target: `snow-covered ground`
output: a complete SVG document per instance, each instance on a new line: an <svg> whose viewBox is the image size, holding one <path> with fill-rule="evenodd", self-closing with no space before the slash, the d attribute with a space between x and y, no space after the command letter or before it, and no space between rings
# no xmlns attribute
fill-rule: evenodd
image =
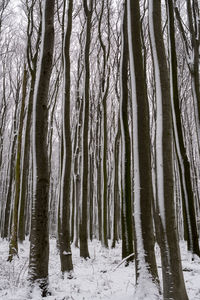
<svg viewBox="0 0 200 300"><path fill-rule="evenodd" d="M50 255L49 276L51 295L45 299L50 300L89 300L93 299L97 300L101 299L124 300L130 300L134 299L135 270L133 263L126 267L122 264L118 266L121 261L121 244L117 245L116 249L104 249L99 242L95 241L89 244L90 255L91 257L88 261L82 260L79 256L79 250L72 247L74 270L73 279L61 279L59 256L56 247L56 242L53 238L50 242ZM19 259L17 258L11 263L7 262L8 248L8 242L0 240L0 300L26 300L30 298L28 291L26 282L28 265L29 242L27 241L19 247ZM186 243L181 243L181 249L185 282L188 294L190 300L200 300L200 259L192 261L186 250ZM32 295L32 299L37 300L41 299L38 291L34 291ZM158 261L158 269L160 275L161 271L159 257L159 250L156 249Z"/></svg>

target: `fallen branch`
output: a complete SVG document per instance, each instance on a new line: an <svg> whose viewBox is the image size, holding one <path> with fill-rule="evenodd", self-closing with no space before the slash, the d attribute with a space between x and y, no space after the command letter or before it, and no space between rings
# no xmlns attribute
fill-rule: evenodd
<svg viewBox="0 0 200 300"><path fill-rule="evenodd" d="M134 257L134 253L131 254L126 257L114 268L112 272L116 271L117 268L125 262L128 261L129 258Z"/></svg>

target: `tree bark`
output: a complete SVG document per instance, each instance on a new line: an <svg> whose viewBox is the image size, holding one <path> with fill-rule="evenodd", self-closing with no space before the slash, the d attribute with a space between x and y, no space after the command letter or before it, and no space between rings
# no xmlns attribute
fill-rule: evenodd
<svg viewBox="0 0 200 300"><path fill-rule="evenodd" d="M89 257L88 244L87 216L88 214L87 209L88 211L88 149L89 117L89 112L90 90L90 63L89 58L90 52L91 30L92 24L93 2L92 0L89 3L89 8L86 0L83 0L84 11L86 18L86 38L85 42L84 65L85 70L84 91L84 97L83 102L84 100L83 115L83 135L82 140L83 138L82 155L82 173L81 184L82 186L81 191L82 209L81 213L80 232L80 256L86 259Z"/></svg>
<svg viewBox="0 0 200 300"><path fill-rule="evenodd" d="M33 179L34 183L33 188L33 198L31 218L30 254L29 263L29 280L31 284L38 285L41 290L42 296L47 296L48 292L48 273L49 251L48 211L49 199L49 179L48 162L47 139L48 117L47 109L49 85L51 73L52 65L54 42L54 0L47 0L44 2L43 15L43 19L41 56L38 75L36 82L36 86L34 98L33 115L33 159L34 175Z"/></svg>
<svg viewBox="0 0 200 300"><path fill-rule="evenodd" d="M122 258L126 257L133 253L133 235L132 206L132 199L131 194L132 190L131 186L131 143L129 130L128 113L128 101L129 103L128 94L128 55L127 51L128 47L128 38L127 15L127 5L125 1L123 22L122 25L122 37L121 70L120 80L121 88L120 115L121 130L122 142L122 199L121 212L122 234ZM134 258L132 256L131 260Z"/></svg>
<svg viewBox="0 0 200 300"><path fill-rule="evenodd" d="M25 208L27 204L28 180L29 167L31 147L31 131L32 119L33 101L36 76L38 60L39 49L41 38L41 27L42 23L41 19L40 22L37 34L37 38L35 48L35 55L31 58L32 46L31 42L31 38L33 33L33 21L29 16L28 20L27 31L27 58L30 76L31 80L28 98L27 112L26 117L25 125L24 144L21 172L21 187L20 198L19 203L20 201L19 216L19 227L18 232L19 242L23 242L25 238ZM30 9L29 7L29 14L33 14L33 6L32 4Z"/></svg>
<svg viewBox="0 0 200 300"><path fill-rule="evenodd" d="M173 130L174 135L176 152L177 156L182 190L183 204L183 209L185 217L186 226L187 234L188 250L197 255L200 256L200 253L198 241L198 237L196 221L194 202L194 194L192 189L191 172L190 163L187 156L187 152L184 143L183 131L181 121L181 115L179 99L178 84L177 65L176 46L175 42L174 19L173 0L168 0L167 2L169 29L169 37L170 41L169 45L170 61L170 74L171 94L172 108Z"/></svg>
<svg viewBox="0 0 200 300"><path fill-rule="evenodd" d="M142 53L140 19L140 14L139 1L134 1L128 0L128 26L129 48L131 83L133 115L133 131L134 147L133 151L134 155L134 226L135 230L134 239L136 266L136 271L137 287L136 291L141 292L145 299L149 292L145 288L141 291L139 283L144 280L145 275L149 278L154 289L157 299L159 296L158 278L154 248L153 222L152 217L152 205L153 199L152 180L150 151L150 139L149 116L149 111L145 78Z"/></svg>
<svg viewBox="0 0 200 300"><path fill-rule="evenodd" d="M18 217L20 193L20 189L21 169L21 156L22 140L23 124L24 116L25 104L27 89L27 84L28 76L26 66L24 63L24 73L23 78L22 93L21 108L20 112L19 125L17 139L17 151L16 155L15 174L15 193L13 211L12 227L11 232L11 237L9 247L9 254L8 261L12 261L14 255L18 255Z"/></svg>
<svg viewBox="0 0 200 300"><path fill-rule="evenodd" d="M62 273L69 272L73 269L72 260L72 256L70 242L71 239L70 234L70 205L71 185L72 173L71 175L72 165L72 145L71 140L70 117L70 103L71 99L70 94L71 81L70 76L70 40L72 28L72 22L73 0L68 0L68 10L67 25L65 34L64 49L64 82L63 105L63 117L62 121L63 127L63 145L64 147L62 167L60 206L60 214L61 218L60 223L59 239L60 251L61 269Z"/></svg>
<svg viewBox="0 0 200 300"><path fill-rule="evenodd" d="M188 299L185 287L182 270L180 252L177 235L177 226L175 216L174 200L173 177L172 146L172 124L171 107L170 86L168 70L162 31L161 12L161 1L154 0L149 2L149 25L152 53L154 66L156 90L157 111L156 120L157 124L156 131L156 154L157 188L158 205L159 209L160 231L160 244L162 265L163 283L163 295L164 299L172 299L181 300Z"/></svg>

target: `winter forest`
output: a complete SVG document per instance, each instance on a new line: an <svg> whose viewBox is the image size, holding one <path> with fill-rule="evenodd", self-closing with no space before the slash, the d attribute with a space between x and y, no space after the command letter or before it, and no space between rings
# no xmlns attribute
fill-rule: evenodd
<svg viewBox="0 0 200 300"><path fill-rule="evenodd" d="M196 300L200 299L200 250L199 246L200 218L200 12L200 0L0 0L0 300L25 300L29 299L68 300L112 299L119 300Z"/></svg>

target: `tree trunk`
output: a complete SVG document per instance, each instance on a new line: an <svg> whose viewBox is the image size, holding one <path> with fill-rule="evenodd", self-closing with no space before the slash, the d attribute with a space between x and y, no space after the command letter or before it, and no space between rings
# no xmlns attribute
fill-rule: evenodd
<svg viewBox="0 0 200 300"><path fill-rule="evenodd" d="M8 261L12 261L14 255L18 255L18 213L20 194L20 188L21 168L20 169L21 161L21 157L22 139L23 125L25 105L26 96L27 88L27 79L28 81L27 74L26 65L24 65L24 71L23 80L22 93L21 108L20 112L19 125L17 139L17 151L16 155L15 174L15 193L13 211L12 227L11 232L11 237L9 247L9 254Z"/></svg>
<svg viewBox="0 0 200 300"><path fill-rule="evenodd" d="M10 162L8 165L9 170L8 174L8 186L6 198L6 202L4 220L3 233L2 237L4 238L8 238L10 235L10 224L12 219L11 218L11 210L12 212L11 205L12 193L13 175L14 171L15 155L16 149L17 135L14 133L16 133L16 120L18 104L18 100L16 103L14 114L13 123L13 132L14 134L11 134L12 138L11 144L10 147L11 148L10 155Z"/></svg>
<svg viewBox="0 0 200 300"><path fill-rule="evenodd" d="M183 209L185 217L187 232L188 250L197 255L200 256L200 253L198 241L198 237L196 221L194 202L194 194L192 188L190 163L187 156L187 152L184 143L181 120L181 115L179 99L177 69L176 45L175 44L174 19L173 1L169 0L167 3L168 13L170 48L169 47L170 55L170 74L171 94L172 108L173 130L175 140L175 144L178 161L182 191L183 203Z"/></svg>
<svg viewBox="0 0 200 300"><path fill-rule="evenodd" d="M173 179L172 146L172 125L171 108L170 85L162 31L161 12L161 1L154 0L149 2L149 27L155 76L157 109L156 122L156 151L157 185L157 190L159 213L161 239L160 243L162 266L164 299L172 299L181 300L188 299L185 287L182 270L180 252L177 235L177 228L175 216L174 202Z"/></svg>
<svg viewBox="0 0 200 300"><path fill-rule="evenodd" d="M115 138L114 151L114 159L115 163L114 172L114 190L113 217L113 230L112 243L111 247L114 248L117 240L118 240L118 219L119 201L120 200L119 193L119 154L120 136L120 121L118 121L118 128L117 133Z"/></svg>
<svg viewBox="0 0 200 300"><path fill-rule="evenodd" d="M63 105L63 117L62 121L63 127L63 145L64 147L62 167L61 187L60 206L60 214L61 218L60 223L60 234L59 239L60 251L61 269L62 273L69 272L73 269L72 260L71 248L70 243L71 238L70 235L70 201L71 181L72 177L71 173L72 167L72 147L71 140L70 117L70 89L71 85L70 74L70 41L72 26L72 18L73 4L73 0L70 0L68 4L68 14L66 31L65 35L64 50L64 82Z"/></svg>
<svg viewBox="0 0 200 300"><path fill-rule="evenodd" d="M97 199L97 204L98 224L98 238L102 243L102 191L101 186L102 188L102 177L101 162L102 158L101 157L101 148L102 150L101 144L102 140L101 142L102 115L100 108L100 103L98 103L97 108L97 121L98 119L96 126L96 146L97 144L96 151L96 169L97 175L96 173L97 179L97 185L96 189Z"/></svg>
<svg viewBox="0 0 200 300"><path fill-rule="evenodd" d="M82 191L81 197L82 203L81 219L80 226L80 256L86 259L89 257L88 244L87 216L88 212L87 213L88 207L88 149L89 117L89 112L90 90L90 60L89 62L90 49L91 33L93 6L93 1L91 0L90 1L89 9L88 7L87 0L83 0L84 11L86 18L86 39L85 43L84 64L85 71L84 92L84 97L83 102L84 100L83 115L83 138L82 136L83 141L82 152L83 153L82 160L82 176L81 181L82 187L81 191Z"/></svg>
<svg viewBox="0 0 200 300"><path fill-rule="evenodd" d="M42 31L43 33L40 63L34 98L33 114L33 158L34 176L32 213L31 224L30 248L29 269L29 279L31 284L39 286L43 296L47 296L48 292L48 273L49 251L48 211L49 199L49 179L48 162L47 139L48 117L47 109L49 85L51 73L52 65L54 41L54 0L46 0L44 3L44 19Z"/></svg>
<svg viewBox="0 0 200 300"><path fill-rule="evenodd" d="M129 130L128 113L128 56L127 51L128 47L127 12L127 3L125 2L123 22L122 25L122 37L121 70L120 80L121 88L120 115L121 130L122 142L122 204L121 208L122 228L122 258L126 257L133 253L133 234L132 230L133 226L132 215L132 206L131 199L132 201L131 192L132 191L131 184L131 143ZM134 258L132 256L131 260Z"/></svg>
<svg viewBox="0 0 200 300"><path fill-rule="evenodd" d="M25 127L23 151L21 177L21 187L20 198L19 203L20 201L19 218L19 227L18 232L19 242L23 242L25 238L25 208L27 204L28 182L29 164L30 160L31 144L31 131L32 119L33 101L35 85L36 76L38 59L40 41L41 39L41 26L42 22L40 21L36 42L35 53L31 60L30 56L30 51L32 51L31 39L31 35L33 32L33 30L30 30L31 34L28 31L27 52L27 58L29 69L31 80L28 98L27 112L26 117ZM31 24L26 27L32 26L33 28L33 19ZM32 7L30 10L34 8ZM31 20L28 21L31 22Z"/></svg>
<svg viewBox="0 0 200 300"><path fill-rule="evenodd" d="M152 206L153 198L150 148L149 108L148 106L147 91L143 63L141 40L140 16L139 1L134 1L128 0L128 26L129 48L131 80L133 116L134 162L134 225L135 230L134 239L136 262L136 272L137 286L136 293L142 293L144 299L148 299L149 290L145 289L144 280L148 277L155 292L155 297L159 297L158 277L154 249L153 220L152 222Z"/></svg>

